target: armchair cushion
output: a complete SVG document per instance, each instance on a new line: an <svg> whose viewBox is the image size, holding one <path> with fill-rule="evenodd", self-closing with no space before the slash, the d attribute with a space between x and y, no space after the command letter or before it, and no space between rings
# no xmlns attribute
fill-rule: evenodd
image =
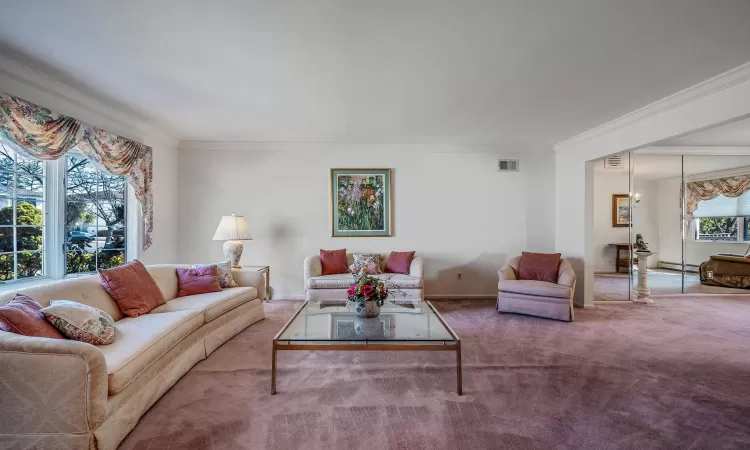
<svg viewBox="0 0 750 450"><path fill-rule="evenodd" d="M557 284L543 281L529 280L500 280L498 284L499 291L504 292L527 295L541 297L547 297L568 299L571 295L571 288L567 286Z"/></svg>
<svg viewBox="0 0 750 450"><path fill-rule="evenodd" d="M518 280L530 280L543 281L551 283L557 283L561 253L555 253L551 254L543 253L539 253L523 252L519 263Z"/></svg>

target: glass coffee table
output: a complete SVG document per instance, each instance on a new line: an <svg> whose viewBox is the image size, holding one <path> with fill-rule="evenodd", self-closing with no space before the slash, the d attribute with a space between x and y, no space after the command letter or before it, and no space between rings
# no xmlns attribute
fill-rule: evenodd
<svg viewBox="0 0 750 450"><path fill-rule="evenodd" d="M365 319L357 318L351 305L344 301L306 301L273 339L271 377L271 393L276 394L276 378L277 352L284 350L327 351L451 351L456 353L457 387L458 396L462 394L461 345L460 339L435 309L429 301L419 301L411 303L386 303L381 309L380 315L375 318Z"/></svg>

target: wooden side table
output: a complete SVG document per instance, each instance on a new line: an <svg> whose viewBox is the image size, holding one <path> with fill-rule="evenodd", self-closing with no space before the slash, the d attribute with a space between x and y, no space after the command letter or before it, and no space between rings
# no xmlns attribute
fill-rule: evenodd
<svg viewBox="0 0 750 450"><path fill-rule="evenodd" d="M265 289L263 301L271 301L270 272L270 266L244 266L243 264L242 268L244 269L255 270L263 274L265 279Z"/></svg>
<svg viewBox="0 0 750 450"><path fill-rule="evenodd" d="M630 258L631 244L625 243L612 243L608 245L616 247L615 268L615 273L619 273L620 267L628 269L630 262ZM633 255L633 263L637 265L637 256ZM621 257L621 251L623 250L627 252L624 258Z"/></svg>

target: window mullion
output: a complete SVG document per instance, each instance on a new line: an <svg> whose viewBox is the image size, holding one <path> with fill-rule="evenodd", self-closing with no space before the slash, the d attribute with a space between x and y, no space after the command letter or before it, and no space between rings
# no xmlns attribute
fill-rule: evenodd
<svg viewBox="0 0 750 450"><path fill-rule="evenodd" d="M17 189L18 179L17 175L18 167L18 156L17 152L14 156L13 174L12 195L11 194L12 202L12 221L13 243L13 279L18 280L18 267L17 260L18 262L17 223Z"/></svg>

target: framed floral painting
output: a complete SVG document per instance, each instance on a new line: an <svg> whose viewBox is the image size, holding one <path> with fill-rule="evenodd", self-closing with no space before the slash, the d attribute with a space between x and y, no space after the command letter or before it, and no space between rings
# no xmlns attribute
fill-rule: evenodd
<svg viewBox="0 0 750 450"><path fill-rule="evenodd" d="M391 215L391 169L343 169L337 168L330 171L332 237L365 237L392 236Z"/></svg>

